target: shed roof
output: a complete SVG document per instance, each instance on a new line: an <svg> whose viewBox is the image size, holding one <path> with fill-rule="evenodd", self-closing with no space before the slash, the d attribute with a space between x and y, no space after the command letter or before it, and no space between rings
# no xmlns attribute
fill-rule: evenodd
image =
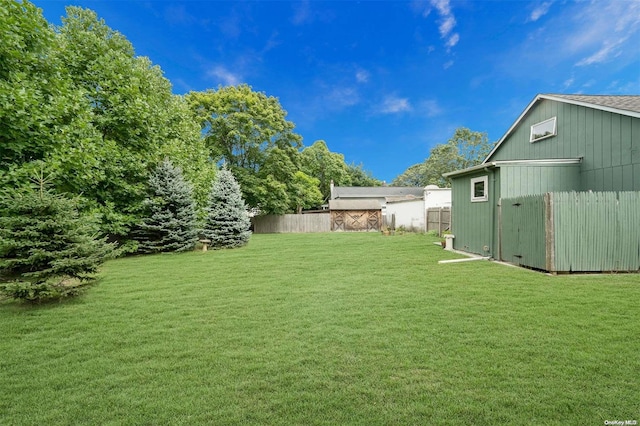
<svg viewBox="0 0 640 426"><path fill-rule="evenodd" d="M582 160L581 158L569 158L567 159L554 159L532 160L508 160L496 161L485 163L487 162L472 167L443 174L444 177L455 177L479 171L485 169L490 169L498 167L507 166L527 165L534 166L551 166L576 165L581 164Z"/></svg>
<svg viewBox="0 0 640 426"><path fill-rule="evenodd" d="M542 100L549 100L577 105L633 117L640 118L640 95L574 95L552 94L538 94L525 109L518 118L496 144L482 163L486 163L502 144L515 130L533 107Z"/></svg>
<svg viewBox="0 0 640 426"><path fill-rule="evenodd" d="M615 112L624 113L626 111L640 113L640 95L559 95L540 95L549 98L558 98L563 101L592 107L599 107L598 109L610 108L616 110Z"/></svg>
<svg viewBox="0 0 640 426"><path fill-rule="evenodd" d="M390 186L372 187L350 187L334 186L332 195L334 199L345 198L377 198L394 197L412 195L417 197L424 195L424 187L394 187Z"/></svg>
<svg viewBox="0 0 640 426"><path fill-rule="evenodd" d="M364 199L360 200L344 199L342 200L338 199L329 200L329 209L332 210L381 210L381 203L377 200L370 200Z"/></svg>

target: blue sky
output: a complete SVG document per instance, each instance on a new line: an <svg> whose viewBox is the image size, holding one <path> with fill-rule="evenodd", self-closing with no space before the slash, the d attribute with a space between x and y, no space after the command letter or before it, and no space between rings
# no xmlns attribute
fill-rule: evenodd
<svg viewBox="0 0 640 426"><path fill-rule="evenodd" d="M177 95L241 82L278 99L307 146L322 138L332 151L344 154L347 163L361 164L378 178L389 182L408 167L424 160L434 145L446 142L458 126L488 133L490 141L498 141L537 93L610 94L640 94L640 0L555 1L439 0L413 1L150 1L78 1L36 0L48 21L59 26L65 5L73 4L94 10L112 28L124 34L133 43L137 55L146 56L162 68Z"/></svg>

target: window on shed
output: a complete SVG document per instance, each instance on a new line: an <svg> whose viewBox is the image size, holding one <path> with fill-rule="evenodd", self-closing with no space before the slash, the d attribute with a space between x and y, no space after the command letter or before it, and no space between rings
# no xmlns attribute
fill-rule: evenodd
<svg viewBox="0 0 640 426"><path fill-rule="evenodd" d="M557 135L556 117L552 118L538 123L531 126L530 142L534 142L550 137Z"/></svg>
<svg viewBox="0 0 640 426"><path fill-rule="evenodd" d="M484 202L488 201L488 176L481 176L483 177L471 178L471 202Z"/></svg>

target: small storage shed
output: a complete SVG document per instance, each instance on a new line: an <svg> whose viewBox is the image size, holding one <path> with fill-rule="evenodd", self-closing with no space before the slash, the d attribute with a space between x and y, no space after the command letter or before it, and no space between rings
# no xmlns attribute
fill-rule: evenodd
<svg viewBox="0 0 640 426"><path fill-rule="evenodd" d="M331 231L380 231L382 224L382 215L380 202L376 200L368 200L329 200L329 206L331 221Z"/></svg>
<svg viewBox="0 0 640 426"><path fill-rule="evenodd" d="M455 249L484 255L525 266L557 272L582 271L640 271L640 151L640 96L542 95L537 95L499 141L483 163L477 166L445 174L452 182L452 228Z"/></svg>

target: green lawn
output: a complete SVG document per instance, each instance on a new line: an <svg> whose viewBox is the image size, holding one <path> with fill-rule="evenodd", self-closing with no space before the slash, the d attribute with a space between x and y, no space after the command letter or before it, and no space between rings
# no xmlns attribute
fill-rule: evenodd
<svg viewBox="0 0 640 426"><path fill-rule="evenodd" d="M438 265L437 260L457 257L433 245L433 239L423 235L338 234L254 235L247 247L241 249L125 258L106 263L100 282L80 298L67 302L33 307L0 301L0 424L115 424L280 424L284 425L393 424L604 424L604 420L640 419L640 274L553 276L483 261Z"/></svg>

